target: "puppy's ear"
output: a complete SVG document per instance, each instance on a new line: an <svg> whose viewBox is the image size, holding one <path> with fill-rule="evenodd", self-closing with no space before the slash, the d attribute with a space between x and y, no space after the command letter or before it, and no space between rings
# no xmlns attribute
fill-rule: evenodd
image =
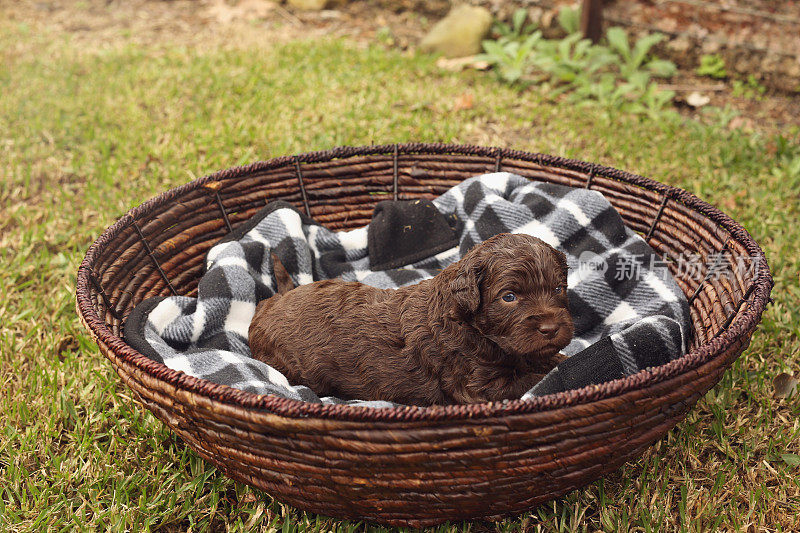
<svg viewBox="0 0 800 533"><path fill-rule="evenodd" d="M468 253L459 263L454 276L449 283L449 289L454 302L454 315L459 318L468 319L477 312L480 305L480 283L483 272L482 262L476 253Z"/></svg>
<svg viewBox="0 0 800 533"><path fill-rule="evenodd" d="M564 271L568 270L568 265L567 258L565 254L559 250L553 248L555 260L559 267Z"/></svg>
<svg viewBox="0 0 800 533"><path fill-rule="evenodd" d="M569 268L567 257L562 251L556 250L556 255L559 266L563 272L568 274Z"/></svg>

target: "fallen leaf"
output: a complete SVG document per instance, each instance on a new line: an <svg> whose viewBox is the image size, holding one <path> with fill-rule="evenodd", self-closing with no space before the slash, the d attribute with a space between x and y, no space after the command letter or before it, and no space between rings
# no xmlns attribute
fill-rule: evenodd
<svg viewBox="0 0 800 533"><path fill-rule="evenodd" d="M56 355L60 361L64 360L63 353L76 350L79 346L77 340L73 336L69 335L60 340L56 348Z"/></svg>
<svg viewBox="0 0 800 533"><path fill-rule="evenodd" d="M791 466L800 466L800 457L796 454L787 453L780 456L783 461L787 464Z"/></svg>
<svg viewBox="0 0 800 533"><path fill-rule="evenodd" d="M724 208L730 211L736 210L737 206L736 199L730 196L725 196L727 197L722 198L720 202Z"/></svg>
<svg viewBox="0 0 800 533"><path fill-rule="evenodd" d="M740 128L748 130L752 130L754 125L752 119L747 118L739 116L732 118L728 125L728 129L731 130L739 129Z"/></svg>
<svg viewBox="0 0 800 533"><path fill-rule="evenodd" d="M477 56L465 56L467 57L451 58L441 57L436 61L436 66L445 70L454 71L460 71L469 68L477 70L486 70L491 66L486 60L476 60Z"/></svg>
<svg viewBox="0 0 800 533"><path fill-rule="evenodd" d="M474 106L474 95L469 92L462 94L456 98L453 108L454 111L458 111L472 109Z"/></svg>
<svg viewBox="0 0 800 533"><path fill-rule="evenodd" d="M784 373L780 373L773 379L773 385L776 397L782 398L791 396L796 390L799 381L792 374Z"/></svg>
<svg viewBox="0 0 800 533"><path fill-rule="evenodd" d="M317 13L318 17L324 20L336 20L343 19L344 15L341 11L328 9L324 9Z"/></svg>
<svg viewBox="0 0 800 533"><path fill-rule="evenodd" d="M258 499L254 493L248 491L248 492L244 494L240 501L244 503L252 503L258 501Z"/></svg>
<svg viewBox="0 0 800 533"><path fill-rule="evenodd" d="M710 97L707 96L695 91L689 94L686 99L686 103L692 107L696 108L704 106L710 102Z"/></svg>

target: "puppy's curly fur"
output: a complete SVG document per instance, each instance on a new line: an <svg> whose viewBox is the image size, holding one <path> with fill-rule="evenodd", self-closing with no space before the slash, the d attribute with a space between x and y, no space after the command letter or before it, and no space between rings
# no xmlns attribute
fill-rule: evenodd
<svg viewBox="0 0 800 533"><path fill-rule="evenodd" d="M558 352L572 340L573 328L566 295L567 268L565 255L533 236L501 233L483 242L433 278L405 288L383 290L355 282L325 280L294 288L279 261L275 265L281 293L259 303L248 333L252 355L281 371L292 384L304 384L321 396L368 400L383 400L412 405L455 404L518 398L564 357Z"/></svg>

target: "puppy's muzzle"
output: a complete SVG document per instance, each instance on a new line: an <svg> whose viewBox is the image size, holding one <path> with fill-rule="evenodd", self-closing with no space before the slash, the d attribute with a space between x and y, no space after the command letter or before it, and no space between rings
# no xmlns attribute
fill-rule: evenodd
<svg viewBox="0 0 800 533"><path fill-rule="evenodd" d="M548 339L552 339L556 337L559 333L561 329L561 325L554 321L546 321L538 324L537 328L539 332L544 338Z"/></svg>

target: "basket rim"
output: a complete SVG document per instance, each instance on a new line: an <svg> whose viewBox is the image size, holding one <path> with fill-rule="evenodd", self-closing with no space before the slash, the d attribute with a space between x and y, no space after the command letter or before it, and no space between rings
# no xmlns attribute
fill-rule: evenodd
<svg viewBox="0 0 800 533"><path fill-rule="evenodd" d="M245 409L264 411L286 418L318 418L352 421L422 421L490 418L547 411L593 402L645 388L693 370L719 356L740 337L754 330L768 301L773 282L765 254L745 228L717 208L686 191L630 172L579 160L503 148L441 143L405 143L354 147L340 147L329 150L309 152L293 156L284 156L218 171L164 192L131 209L110 226L92 243L78 269L76 281L77 312L100 346L104 346L123 362L154 378L180 390ZM462 155L522 161L604 177L656 192L691 209L722 227L754 257L758 258L760 267L748 293L751 301L744 311L740 310L726 329L713 338L667 364L612 381L531 399L447 406L378 408L353 405L311 403L268 395L260 395L218 384L171 369L136 351L110 330L92 305L90 276L96 260L109 241L139 218L184 194L209 182L238 178L252 173L303 163L321 163L353 156L392 155Z"/></svg>

